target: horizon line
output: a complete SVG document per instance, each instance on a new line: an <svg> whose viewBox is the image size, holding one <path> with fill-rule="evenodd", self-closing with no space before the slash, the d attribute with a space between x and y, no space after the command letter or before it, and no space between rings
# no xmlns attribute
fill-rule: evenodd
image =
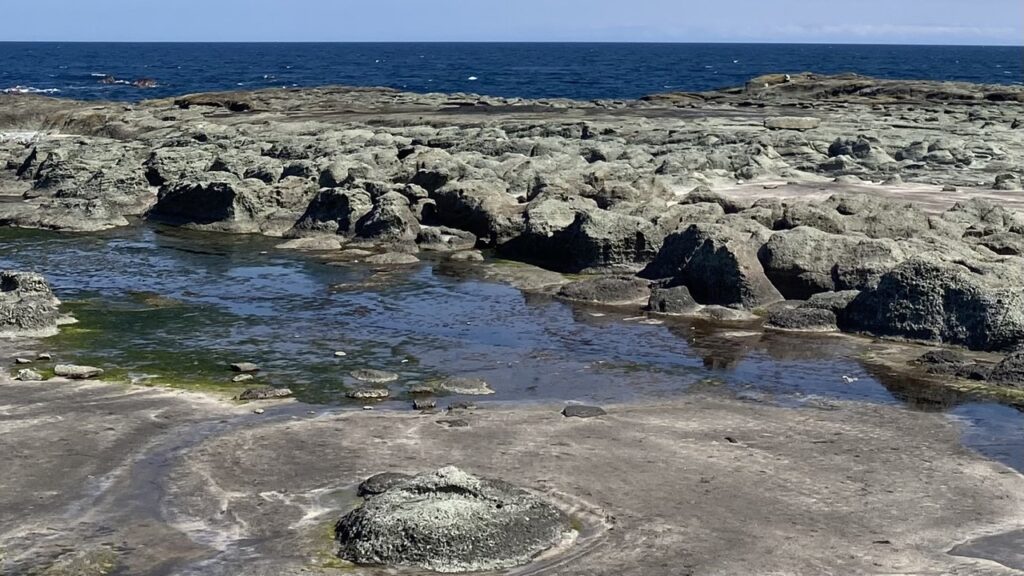
<svg viewBox="0 0 1024 576"><path fill-rule="evenodd" d="M939 44L923 42L860 42L856 41L814 42L799 42L776 40L740 41L709 40L705 41L601 40L58 40L47 39L43 40L0 40L0 44L182 44L388 44L535 44L624 45L783 45L806 46L861 46L979 48L1024 48L1024 44L1005 44L1001 43L983 44Z"/></svg>

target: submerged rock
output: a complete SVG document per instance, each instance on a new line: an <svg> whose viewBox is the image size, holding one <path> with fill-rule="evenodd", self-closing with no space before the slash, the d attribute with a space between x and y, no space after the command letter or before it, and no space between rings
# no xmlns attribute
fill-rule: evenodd
<svg viewBox="0 0 1024 576"><path fill-rule="evenodd" d="M389 481L383 492L368 497L362 506L346 515L337 523L335 531L340 547L339 556L358 564L394 567L417 567L438 572L451 573L502 570L529 563L534 557L557 544L570 529L567 517L552 505L526 491L502 481L478 478L453 466L401 481Z"/></svg>
<svg viewBox="0 0 1024 576"><path fill-rule="evenodd" d="M811 332L833 332L838 330L836 314L829 310L817 308L782 308L771 311L765 326L777 330Z"/></svg>
<svg viewBox="0 0 1024 576"><path fill-rule="evenodd" d="M397 485L411 480L412 476L406 474L391 472L384 472L370 477L363 481L357 488L357 496L362 497L375 496L383 493Z"/></svg>
<svg viewBox="0 0 1024 576"><path fill-rule="evenodd" d="M354 378L365 382L381 384L396 381L400 377L396 373L373 369L359 369L351 372L350 375Z"/></svg>
<svg viewBox="0 0 1024 576"><path fill-rule="evenodd" d="M650 296L649 282L635 277L625 276L604 276L581 280L562 286L557 293L558 298L578 302L616 306L638 305L647 302Z"/></svg>
<svg viewBox="0 0 1024 576"><path fill-rule="evenodd" d="M271 388L254 388L245 390L237 396L237 400L250 401L277 399L292 397L293 393L289 388Z"/></svg>
<svg viewBox="0 0 1024 576"><path fill-rule="evenodd" d="M490 395L496 393L484 380L476 378L456 377L452 377L439 382L435 386L436 390L453 394L462 395Z"/></svg>
<svg viewBox="0 0 1024 576"><path fill-rule="evenodd" d="M388 398L390 395L390 390L386 388L361 388L347 392L346 395L348 398L362 400L382 400Z"/></svg>

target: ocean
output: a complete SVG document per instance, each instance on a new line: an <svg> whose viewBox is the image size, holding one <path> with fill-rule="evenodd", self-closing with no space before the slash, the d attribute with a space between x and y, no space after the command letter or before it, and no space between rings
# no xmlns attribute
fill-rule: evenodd
<svg viewBox="0 0 1024 576"><path fill-rule="evenodd" d="M46 93L57 97L130 101L207 91L327 85L382 86L417 92L469 92L497 96L535 98L628 99L665 91L699 91L738 85L757 75L772 72L856 73L887 78L967 81L1000 84L1024 84L1024 47L732 44L556 44L528 43L0 43L0 92ZM132 85L141 79L146 87Z"/></svg>

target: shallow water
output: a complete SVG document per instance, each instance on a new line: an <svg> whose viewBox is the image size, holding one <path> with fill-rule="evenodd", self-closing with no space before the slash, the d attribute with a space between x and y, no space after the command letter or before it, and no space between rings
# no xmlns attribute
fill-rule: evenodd
<svg viewBox="0 0 1024 576"><path fill-rule="evenodd" d="M363 367L399 372L401 380L388 386L396 399L413 385L453 375L485 379L497 393L488 400L513 401L559 400L603 403L661 398L694 390L718 392L757 401L830 409L831 398L903 405L911 409L948 412L965 423L965 442L990 456L1024 470L1024 415L1019 410L894 377L857 361L862 341L849 337L776 334L689 322L646 323L642 316L578 307L484 279L480 266L428 260L417 266L388 271L274 249L278 240L256 236L213 235L168 228L142 227L95 235L0 229L0 268L31 269L45 274L79 323L41 344L59 360L101 366L114 378L184 386L231 387L230 362L251 361L263 367L255 382L289 387L306 403L346 404L345 392L361 385L348 373Z"/></svg>

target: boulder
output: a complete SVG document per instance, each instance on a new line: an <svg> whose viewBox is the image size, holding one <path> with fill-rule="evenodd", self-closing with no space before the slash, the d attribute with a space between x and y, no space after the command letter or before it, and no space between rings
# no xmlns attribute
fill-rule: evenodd
<svg viewBox="0 0 1024 576"><path fill-rule="evenodd" d="M373 209L373 202L368 192L361 189L343 190L332 188L320 190L312 199L298 220L293 229L293 233L318 232L324 232L343 235L355 235L357 223Z"/></svg>
<svg viewBox="0 0 1024 576"><path fill-rule="evenodd" d="M408 199L402 194L395 192L390 192L376 198L373 203L373 207L369 213L357 222L356 231L360 237L387 243L411 243L415 241L420 232L420 226L410 207Z"/></svg>
<svg viewBox="0 0 1024 576"><path fill-rule="evenodd" d="M473 249L477 241L476 236L470 232L446 227L421 226L416 241L420 249L425 251L446 252L453 252Z"/></svg>
<svg viewBox="0 0 1024 576"><path fill-rule="evenodd" d="M632 276L603 276L581 280L567 284L559 289L557 296L562 299L577 302L618 306L640 305L646 303L650 296L649 282Z"/></svg>
<svg viewBox="0 0 1024 576"><path fill-rule="evenodd" d="M436 471L393 483L379 494L368 494L362 506L345 515L336 525L335 531L340 547L339 556L356 564L392 567L412 567L447 573L504 570L529 563L534 557L557 544L570 529L566 516L552 505L532 494L503 481L479 478L454 467L447 467Z"/></svg>
<svg viewBox="0 0 1024 576"><path fill-rule="evenodd" d="M1009 264L951 261L934 254L925 254L910 258L882 277L876 288L864 291L839 315L842 329L931 342L961 345L976 350L994 351L1011 349L1024 341L1024 269L1017 261Z"/></svg>
<svg viewBox="0 0 1024 576"><path fill-rule="evenodd" d="M757 255L758 246L750 234L721 224L695 224L682 231L668 236L654 261L643 271L642 277L654 279L671 279L672 285L685 285L698 303L741 307L750 309L781 300L782 296L765 275Z"/></svg>
<svg viewBox="0 0 1024 576"><path fill-rule="evenodd" d="M992 383L1013 388L1024 389L1024 350L1017 350L1007 356L995 366L990 375L988 380Z"/></svg>
<svg viewBox="0 0 1024 576"><path fill-rule="evenodd" d="M102 375L105 371L97 367L63 364L57 364L54 368L54 374L59 377L78 380L94 378Z"/></svg>
<svg viewBox="0 0 1024 576"><path fill-rule="evenodd" d="M36 337L51 336L57 333L60 301L56 298L44 277L34 273L6 270L0 272L0 336L32 336Z"/></svg>
<svg viewBox="0 0 1024 576"><path fill-rule="evenodd" d="M866 289L875 287L882 275L893 268L907 257L904 251L895 241L834 234L808 227L800 227L795 229L774 234L759 252L759 257L768 278L784 297L791 299L806 299L817 293L823 292Z"/></svg>
<svg viewBox="0 0 1024 576"><path fill-rule="evenodd" d="M560 247L559 261L554 263L560 269L567 272L606 271L637 272L653 259L662 243L663 233L648 220L639 217L598 209L577 214L572 224L561 233L554 236L555 243ZM542 258L548 255L538 254Z"/></svg>
<svg viewBox="0 0 1024 576"><path fill-rule="evenodd" d="M788 331L815 332L833 332L838 330L836 314L830 310L818 308L805 308L801 307L793 308L783 307L770 311L765 327L777 330Z"/></svg>
<svg viewBox="0 0 1024 576"><path fill-rule="evenodd" d="M695 312L702 307L692 296L688 288L684 285L654 284L651 288L650 297L648 301L648 311L670 315L687 315Z"/></svg>
<svg viewBox="0 0 1024 576"><path fill-rule="evenodd" d="M430 198L436 203L435 217L439 224L471 232L483 241L493 246L501 245L515 238L523 231L524 225L523 213L524 209L515 198L507 193L507 186L500 181L460 180L435 189L431 193ZM433 187L423 186L429 191Z"/></svg>

